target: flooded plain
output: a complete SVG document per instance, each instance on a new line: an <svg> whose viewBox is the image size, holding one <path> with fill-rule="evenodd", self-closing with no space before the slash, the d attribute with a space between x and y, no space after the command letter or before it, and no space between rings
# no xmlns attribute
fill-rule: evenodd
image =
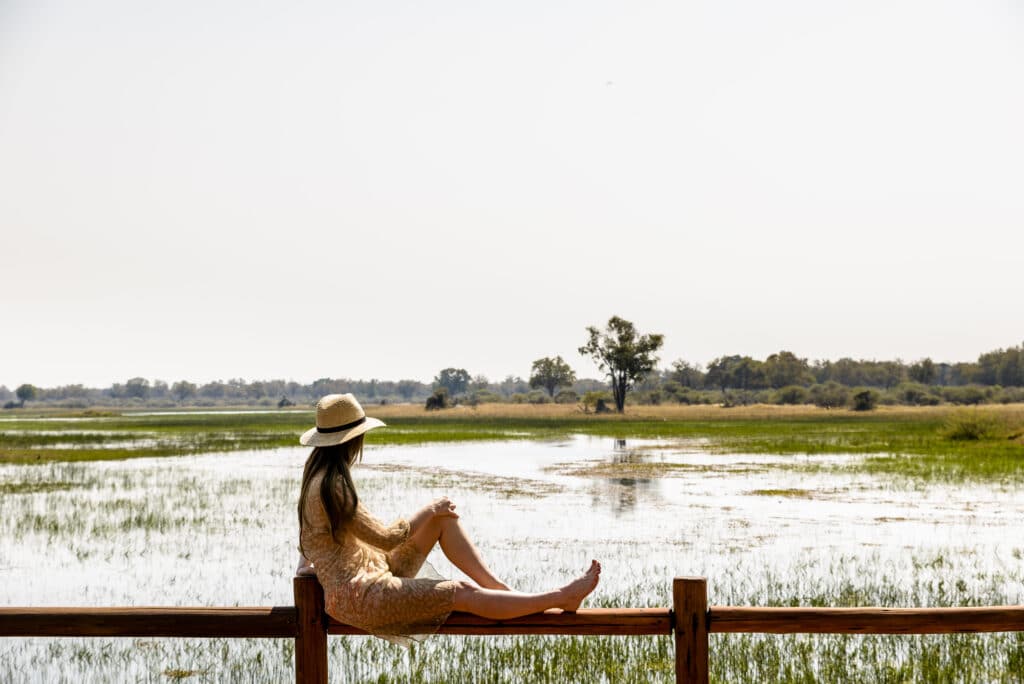
<svg viewBox="0 0 1024 684"><path fill-rule="evenodd" d="M814 466L863 458L859 456L776 456L708 453L699 441L618 440L582 436L550 442L522 441L369 448L354 475L364 503L387 521L445 494L457 502L462 521L494 571L514 588L532 592L565 582L597 558L605 567L590 606L669 606L673 575L706 575L712 605L947 605L1024 604L1024 539L1018 534L1024 514L1024 489L1016 485L928 484ZM0 467L0 605L290 605L297 539L296 504L305 448L178 457ZM671 649L668 638L433 638L410 652L371 637L331 637L331 670L340 681L563 681L580 667L598 681L671 681ZM0 643L0 679L31 682L182 681L291 681L290 640L2 639ZM734 637L712 639L712 669L720 682L781 679L787 655L824 680L837 659L847 663L854 681L874 681L879 671L905 673L898 681L926 681L949 659L975 658L962 681L1013 681L1024 644L1016 635L979 635L966 641L913 637ZM430 560L447 577L462 578L438 551ZM914 669L923 657L937 669Z"/></svg>

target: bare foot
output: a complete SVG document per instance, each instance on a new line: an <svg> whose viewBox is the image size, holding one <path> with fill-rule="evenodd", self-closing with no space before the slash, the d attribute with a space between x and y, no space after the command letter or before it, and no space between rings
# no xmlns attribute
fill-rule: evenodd
<svg viewBox="0 0 1024 684"><path fill-rule="evenodd" d="M578 609L584 598L592 592L598 584L601 568L600 564L595 559L589 568L583 575L564 587L559 591L565 596L564 601L559 603L558 607L567 612L574 612Z"/></svg>

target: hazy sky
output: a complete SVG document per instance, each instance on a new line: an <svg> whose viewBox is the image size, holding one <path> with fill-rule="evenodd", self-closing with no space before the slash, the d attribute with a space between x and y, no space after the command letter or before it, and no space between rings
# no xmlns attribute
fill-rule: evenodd
<svg viewBox="0 0 1024 684"><path fill-rule="evenodd" d="M427 380L450 365L492 378L528 374L532 359L560 353L584 376L597 374L576 352L590 326L617 314L667 338L661 361L792 350L800 356L961 360L1024 341L1024 7L1019 0L602 2L458 2L0 0L0 385L108 384L134 376L174 380L343 377Z"/></svg>

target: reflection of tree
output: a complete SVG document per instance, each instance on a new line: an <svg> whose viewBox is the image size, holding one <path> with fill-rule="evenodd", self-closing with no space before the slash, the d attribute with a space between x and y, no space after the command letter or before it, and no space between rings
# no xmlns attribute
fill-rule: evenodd
<svg viewBox="0 0 1024 684"><path fill-rule="evenodd" d="M630 477L602 477L594 480L590 488L593 506L608 505L617 515L635 508L640 499L653 499L658 497L658 484L654 479ZM641 451L627 448L626 439L615 439L611 460L611 464L627 466L646 462L647 456Z"/></svg>

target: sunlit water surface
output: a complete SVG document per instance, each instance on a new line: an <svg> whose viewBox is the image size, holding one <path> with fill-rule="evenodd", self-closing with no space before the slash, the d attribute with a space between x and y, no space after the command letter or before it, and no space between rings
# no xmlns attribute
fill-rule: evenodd
<svg viewBox="0 0 1024 684"><path fill-rule="evenodd" d="M709 454L698 444L578 437L566 441L475 443L369 449L355 475L363 502L388 521L442 495L450 496L493 570L517 589L532 591L566 582L596 557L604 566L601 584L588 603L593 606L668 606L673 575L707 575L711 604L850 603L895 605L1022 604L1020 522L1024 513L1024 492L1020 487L917 485L866 475L795 469L791 466L853 460L855 456L795 457ZM296 554L296 502L305 448L154 459L0 467L0 604L45 606L218 605L289 605ZM4 639L0 641L0 681L287 681L292 677L290 640ZM436 637L411 653L370 637L332 637L332 671L359 680L442 656L449 637ZM437 550L430 560L446 577L463 577Z"/></svg>

